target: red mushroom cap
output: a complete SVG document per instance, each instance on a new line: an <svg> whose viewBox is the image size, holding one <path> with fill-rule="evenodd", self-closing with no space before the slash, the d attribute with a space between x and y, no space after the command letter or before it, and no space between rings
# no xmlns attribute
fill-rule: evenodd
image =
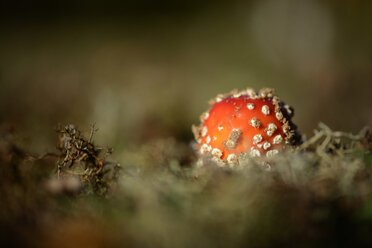
<svg viewBox="0 0 372 248"><path fill-rule="evenodd" d="M199 155L209 154L220 165L234 165L239 164L239 159L247 157L259 157L264 156L269 157L276 154L285 147L299 142L300 137L295 126L290 120L293 115L293 111L288 105L284 105L274 93L273 89L262 89L258 94L251 89L240 92L234 91L229 94L218 96L210 102L211 108L201 116L201 125L198 127L193 126L193 131L196 139L199 144Z"/></svg>

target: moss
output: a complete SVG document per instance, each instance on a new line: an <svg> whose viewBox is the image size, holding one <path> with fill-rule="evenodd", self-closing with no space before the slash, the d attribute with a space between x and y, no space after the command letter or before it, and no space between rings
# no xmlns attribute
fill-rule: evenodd
<svg viewBox="0 0 372 248"><path fill-rule="evenodd" d="M270 170L255 160L248 160L239 168L220 168L210 161L203 167L196 167L196 160L190 147L171 138L159 140L118 153L122 170L116 171L114 162L108 162L107 153L94 144L91 137L86 138L74 127L70 126L59 128L59 148L55 153L42 156L32 156L9 140L1 145L1 188L2 198L7 203L0 206L1 242L11 245L45 247L60 247L62 243L69 247L85 246L98 247L260 247L282 246L291 247L367 246L372 244L368 228L372 226L371 209L371 142L369 129L364 129L357 135L332 131L322 123L313 137L306 141L297 149L274 157L270 162ZM105 177L106 168L115 176ZM100 182L91 187L91 180ZM85 173L76 175L76 169Z"/></svg>

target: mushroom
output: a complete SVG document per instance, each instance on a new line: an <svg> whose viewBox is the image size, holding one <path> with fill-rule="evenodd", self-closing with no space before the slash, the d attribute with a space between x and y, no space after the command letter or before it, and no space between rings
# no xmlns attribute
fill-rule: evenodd
<svg viewBox="0 0 372 248"><path fill-rule="evenodd" d="M252 88L239 92L235 90L230 93L223 95L219 95L210 101L211 106L209 110L202 114L200 126L193 126L194 135L199 144L199 152L200 156L210 155L219 165L222 164L230 166L239 164L239 157L270 157L275 155L286 147L295 145L300 142L300 136L295 125L291 121L293 114L293 109L281 102L278 97L274 95L274 90L265 88L256 93ZM291 109L290 114L287 109Z"/></svg>

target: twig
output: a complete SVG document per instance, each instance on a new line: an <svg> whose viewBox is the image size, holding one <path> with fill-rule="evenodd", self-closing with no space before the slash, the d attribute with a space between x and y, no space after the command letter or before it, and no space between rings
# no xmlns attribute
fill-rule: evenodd
<svg viewBox="0 0 372 248"><path fill-rule="evenodd" d="M89 143L91 144L92 142L92 140L94 133L98 131L98 129L95 129L95 127L96 123L92 123L94 124L91 124L91 128L89 137L88 142Z"/></svg>
<svg viewBox="0 0 372 248"><path fill-rule="evenodd" d="M26 160L30 161L34 161L41 160L45 158L50 156L53 157L59 157L59 155L55 153L52 153L48 152L46 153L45 153L41 155L36 157L31 155L28 155Z"/></svg>

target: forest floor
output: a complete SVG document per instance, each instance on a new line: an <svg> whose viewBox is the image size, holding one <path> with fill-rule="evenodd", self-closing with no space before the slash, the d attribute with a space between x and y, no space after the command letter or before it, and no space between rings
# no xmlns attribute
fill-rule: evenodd
<svg viewBox="0 0 372 248"><path fill-rule="evenodd" d="M235 168L221 168L207 161L203 167L197 166L197 159L191 145L179 142L172 138L162 139L120 152L124 161L114 161L110 156L112 149L99 147L94 142L95 127L85 136L74 125L62 126L57 129L58 142L56 151L39 155L31 154L17 140L10 129L3 127L0 131L0 246L5 247L246 247L269 247L273 246L300 247L367 247L372 245L372 161L372 130L366 127L357 134L333 131L321 123L313 136L296 149L280 154L263 166L259 161L251 160Z"/></svg>

